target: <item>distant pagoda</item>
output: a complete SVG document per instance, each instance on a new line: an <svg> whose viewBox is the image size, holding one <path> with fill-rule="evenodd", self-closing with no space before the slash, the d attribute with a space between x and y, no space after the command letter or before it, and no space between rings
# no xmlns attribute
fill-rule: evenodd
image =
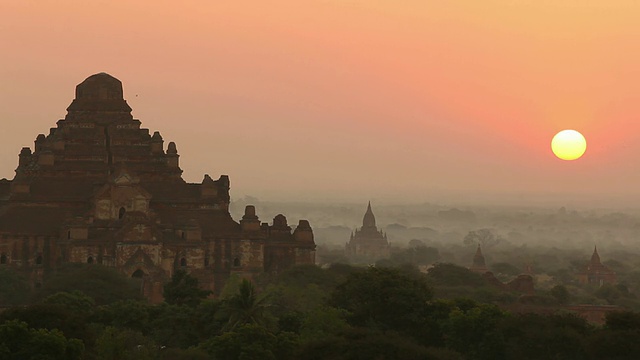
<svg viewBox="0 0 640 360"><path fill-rule="evenodd" d="M351 260L357 262L362 261L369 262L390 257L390 247L385 233L377 228L376 224L376 220L371 207L371 203L369 201L367 209L363 218L363 225L360 229L356 229L351 235L350 240L346 245L345 249L347 257Z"/></svg>
<svg viewBox="0 0 640 360"><path fill-rule="evenodd" d="M599 255L597 251L597 247L594 246L594 251L590 261L586 264L578 275L578 279L579 283L601 286L605 284L613 284L617 283L617 277L616 273L601 263Z"/></svg>
<svg viewBox="0 0 640 360"><path fill-rule="evenodd" d="M486 266L485 259L482 253L480 244L479 243L476 252L474 256L472 266L468 269L470 270L477 273L483 274L489 271L487 267Z"/></svg>

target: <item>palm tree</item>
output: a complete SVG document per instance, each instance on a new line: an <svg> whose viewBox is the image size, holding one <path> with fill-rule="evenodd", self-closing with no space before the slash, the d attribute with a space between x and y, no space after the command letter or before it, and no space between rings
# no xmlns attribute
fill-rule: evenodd
<svg viewBox="0 0 640 360"><path fill-rule="evenodd" d="M257 294L252 283L248 279L243 279L239 287L239 292L226 300L224 308L229 316L228 324L222 329L225 331L234 330L238 325L249 324L253 324L264 325L265 320L264 311L268 305L266 303L267 297L258 298Z"/></svg>

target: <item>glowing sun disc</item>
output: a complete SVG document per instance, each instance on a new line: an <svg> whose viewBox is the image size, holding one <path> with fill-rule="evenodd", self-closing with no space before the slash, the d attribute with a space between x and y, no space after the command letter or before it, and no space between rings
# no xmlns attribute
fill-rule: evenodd
<svg viewBox="0 0 640 360"><path fill-rule="evenodd" d="M586 152L586 140L582 134L574 130L562 130L554 136L551 142L551 147L554 154L559 158L563 160L575 160L581 157Z"/></svg>

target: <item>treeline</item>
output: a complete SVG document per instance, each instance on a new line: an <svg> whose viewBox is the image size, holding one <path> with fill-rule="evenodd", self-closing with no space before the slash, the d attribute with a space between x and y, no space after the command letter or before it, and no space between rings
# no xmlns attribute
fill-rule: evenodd
<svg viewBox="0 0 640 360"><path fill-rule="evenodd" d="M333 359L337 360L376 359L447 359L640 359L640 314L629 312L610 313L604 326L593 326L574 314L560 312L553 315L513 314L500 309L500 292L487 296L489 289L480 277L454 265L441 264L424 274L409 266L359 268L346 265L335 265L324 269L314 266L298 266L277 276L265 275L252 280L232 278L217 299L209 299L209 293L198 288L196 279L179 270L165 287L165 303L153 305L135 297L135 283L118 275L114 270L95 265L72 267L50 277L43 287L31 295L32 305L9 307L0 313L0 359L94 359L98 360L125 359L243 359ZM457 297L442 298L440 294L457 293L450 289L476 289L463 294L477 298ZM509 302L518 296L509 293Z"/></svg>

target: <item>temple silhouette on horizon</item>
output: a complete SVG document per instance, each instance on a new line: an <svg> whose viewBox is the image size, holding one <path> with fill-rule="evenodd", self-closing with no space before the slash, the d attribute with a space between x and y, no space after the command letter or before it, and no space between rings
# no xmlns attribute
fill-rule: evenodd
<svg viewBox="0 0 640 360"><path fill-rule="evenodd" d="M489 272L489 270L486 265L485 259L482 253L481 246L482 245L478 244L476 252L473 258L473 260L472 265L468 269L472 271L481 274L485 274L483 273Z"/></svg>
<svg viewBox="0 0 640 360"><path fill-rule="evenodd" d="M390 246L387 239L387 235L377 228L376 224L376 220L371 207L371 203L369 202L363 218L363 223L362 227L351 234L349 242L346 244L345 249L346 256L353 262L375 262L376 260L389 258L390 254Z"/></svg>
<svg viewBox="0 0 640 360"><path fill-rule="evenodd" d="M594 246L594 250L590 261L585 265L580 273L578 273L578 281L580 284L601 286L607 284L617 284L617 276L615 272L601 263L600 257L597 250L597 246Z"/></svg>

